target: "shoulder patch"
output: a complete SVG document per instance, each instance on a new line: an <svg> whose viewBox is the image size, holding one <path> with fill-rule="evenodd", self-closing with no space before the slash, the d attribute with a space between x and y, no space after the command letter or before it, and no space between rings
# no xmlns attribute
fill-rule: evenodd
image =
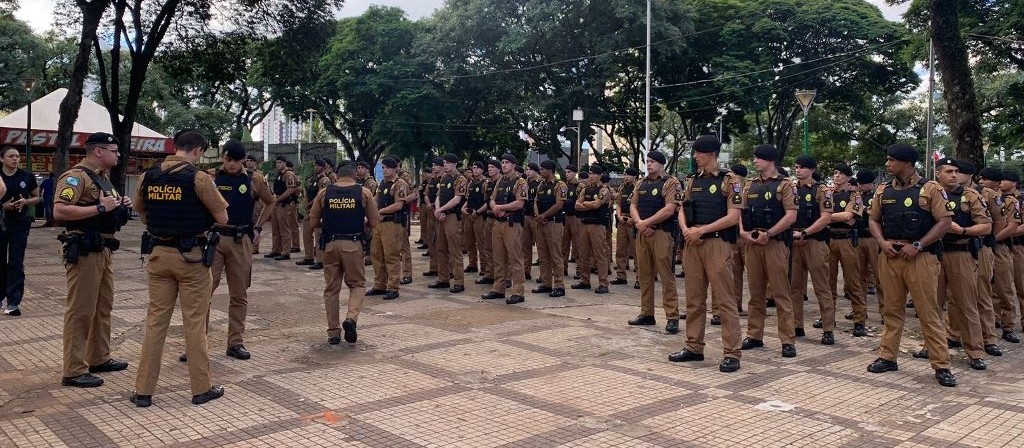
<svg viewBox="0 0 1024 448"><path fill-rule="evenodd" d="M59 198L67 201L71 201L76 197L76 193L74 189L69 187L65 187L59 194Z"/></svg>
<svg viewBox="0 0 1024 448"><path fill-rule="evenodd" d="M71 176L70 176L65 179L65 183L68 185L73 186L79 186L81 181L77 177Z"/></svg>

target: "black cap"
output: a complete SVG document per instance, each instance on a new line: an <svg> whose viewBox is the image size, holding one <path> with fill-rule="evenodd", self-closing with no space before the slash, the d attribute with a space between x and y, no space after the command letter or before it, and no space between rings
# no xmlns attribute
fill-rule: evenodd
<svg viewBox="0 0 1024 448"><path fill-rule="evenodd" d="M600 179L600 180L602 183L606 183L610 182L611 178L609 174L605 173L604 175L603 173Z"/></svg>
<svg viewBox="0 0 1024 448"><path fill-rule="evenodd" d="M525 174L525 168L520 165L516 165L514 169L515 169L516 172L521 174Z"/></svg>
<svg viewBox="0 0 1024 448"><path fill-rule="evenodd" d="M565 167L565 171L570 171L575 173L579 171L576 165L568 165Z"/></svg>
<svg viewBox="0 0 1024 448"><path fill-rule="evenodd" d="M1013 169L1004 169L1002 172L1003 176L1003 180L1014 182L1020 182L1020 175L1018 171Z"/></svg>
<svg viewBox="0 0 1024 448"><path fill-rule="evenodd" d="M398 168L399 164L397 160L393 158L389 157L384 157L381 161L382 166L388 168L393 169Z"/></svg>
<svg viewBox="0 0 1024 448"><path fill-rule="evenodd" d="M287 158L284 156L279 156L275 158L275 161L288 162Z"/></svg>
<svg viewBox="0 0 1024 448"><path fill-rule="evenodd" d="M848 182L850 186L858 186L859 184L856 178L855 177L851 177Z"/></svg>
<svg viewBox="0 0 1024 448"><path fill-rule="evenodd" d="M458 156L453 153L447 153L442 157L444 161L444 162L451 163L457 163L460 161L459 160Z"/></svg>
<svg viewBox="0 0 1024 448"><path fill-rule="evenodd" d="M594 164L589 166L589 173L594 174L603 174L604 172L603 168L598 164Z"/></svg>
<svg viewBox="0 0 1024 448"><path fill-rule="evenodd" d="M665 155L659 151L650 151L647 155L647 159L653 160L663 165L667 164L667 159Z"/></svg>
<svg viewBox="0 0 1024 448"><path fill-rule="evenodd" d="M430 166L429 165L425 165L424 167L423 165L422 172L425 173L429 173L432 171Z"/></svg>
<svg viewBox="0 0 1024 448"><path fill-rule="evenodd" d="M434 157L432 160L431 164L434 165L439 166L443 166L444 162L443 158L439 157Z"/></svg>
<svg viewBox="0 0 1024 448"><path fill-rule="evenodd" d="M811 156L806 154L798 155L795 160L795 164L802 167L812 169L817 169L817 163L815 159Z"/></svg>
<svg viewBox="0 0 1024 448"><path fill-rule="evenodd" d="M778 157L778 153L775 147L767 144L756 146L753 152L754 157L763 160L772 161L776 161Z"/></svg>
<svg viewBox="0 0 1024 448"><path fill-rule="evenodd" d="M858 171L856 175L856 179L857 183L861 185L870 184L874 183L877 176L873 170L864 168Z"/></svg>
<svg viewBox="0 0 1024 448"><path fill-rule="evenodd" d="M748 169L745 165L739 164L734 164L729 170L741 177L747 177L748 173Z"/></svg>
<svg viewBox="0 0 1024 448"><path fill-rule="evenodd" d="M556 169L557 165L553 161L549 160L545 160L540 163L540 168L542 169L554 171Z"/></svg>
<svg viewBox="0 0 1024 448"><path fill-rule="evenodd" d="M85 144L88 145L116 144L120 144L117 138L111 134L103 132L97 132L92 134L86 139Z"/></svg>
<svg viewBox="0 0 1024 448"><path fill-rule="evenodd" d="M639 175L639 171L635 168L631 167L627 167L624 171L625 175L632 176L637 176Z"/></svg>
<svg viewBox="0 0 1024 448"><path fill-rule="evenodd" d="M835 170L847 176L851 176L851 178L854 174L852 169L849 165L840 162L836 165Z"/></svg>
<svg viewBox="0 0 1024 448"><path fill-rule="evenodd" d="M540 168L536 163L530 162L531 163L527 164L527 168L533 171L537 172L541 169Z"/></svg>
<svg viewBox="0 0 1024 448"><path fill-rule="evenodd" d="M779 167L777 170L781 176L786 177L790 176L789 175L788 170L787 170L783 167Z"/></svg>
<svg viewBox="0 0 1024 448"><path fill-rule="evenodd" d="M509 153L506 153L501 156L501 161L508 161L513 164L518 165L518 161L514 155Z"/></svg>
<svg viewBox="0 0 1024 448"><path fill-rule="evenodd" d="M487 163L487 165L492 166L494 166L500 170L501 168L501 161L500 161L496 159L490 159Z"/></svg>
<svg viewBox="0 0 1024 448"><path fill-rule="evenodd" d="M316 165L321 167L325 167L328 165L327 161L323 159L317 158L314 163Z"/></svg>
<svg viewBox="0 0 1024 448"><path fill-rule="evenodd" d="M486 169L484 162L480 161L474 161L471 166L473 167L483 169L481 170Z"/></svg>
<svg viewBox="0 0 1024 448"><path fill-rule="evenodd" d="M968 160L964 159L958 159L957 162L959 166L959 170L961 174L972 175L977 174L977 169L976 165L972 162Z"/></svg>
<svg viewBox="0 0 1024 448"><path fill-rule="evenodd" d="M948 158L943 158L938 160L935 165L936 169L943 166L951 166L959 169L959 165L956 159Z"/></svg>
<svg viewBox="0 0 1024 448"><path fill-rule="evenodd" d="M350 160L344 160L340 162L339 161L338 167L339 169L343 167L354 166L356 166L356 163Z"/></svg>
<svg viewBox="0 0 1024 448"><path fill-rule="evenodd" d="M812 179L817 182L820 182L822 179L820 172L816 171L815 170L812 174Z"/></svg>
<svg viewBox="0 0 1024 448"><path fill-rule="evenodd" d="M241 142L230 138L223 146L222 154L232 160L239 161L246 159L246 151Z"/></svg>
<svg viewBox="0 0 1024 448"><path fill-rule="evenodd" d="M287 168L294 168L294 163L290 161L286 161L285 163Z"/></svg>
<svg viewBox="0 0 1024 448"><path fill-rule="evenodd" d="M356 164L357 167L361 167L366 169L370 169L370 166L368 162L364 161L360 161L356 163Z"/></svg>
<svg viewBox="0 0 1024 448"><path fill-rule="evenodd" d="M898 143L890 146L887 151L888 156L896 160L909 163L915 163L918 159L918 153L915 148L907 144L902 143Z"/></svg>
<svg viewBox="0 0 1024 448"><path fill-rule="evenodd" d="M704 135L699 137L694 141L693 146L694 151L700 153L715 153L721 151L721 141L715 135Z"/></svg>
<svg viewBox="0 0 1024 448"><path fill-rule="evenodd" d="M1004 178L1002 171L999 169L991 167L987 167L982 169L979 173L979 177L986 180L994 181L998 182L1003 180Z"/></svg>
<svg viewBox="0 0 1024 448"><path fill-rule="evenodd" d="M245 158L246 160L250 160L255 162L259 162L258 158L255 156L251 154L247 154Z"/></svg>

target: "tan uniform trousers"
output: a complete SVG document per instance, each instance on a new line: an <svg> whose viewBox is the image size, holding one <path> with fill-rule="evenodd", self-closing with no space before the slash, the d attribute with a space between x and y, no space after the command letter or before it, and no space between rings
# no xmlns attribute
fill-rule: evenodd
<svg viewBox="0 0 1024 448"><path fill-rule="evenodd" d="M88 367L102 364L110 359L110 345L111 315L113 300L113 272L111 266L111 251L105 248L102 252L82 254L77 264L66 264L67 296L63 332L63 377L69 378L88 373Z"/></svg>
<svg viewBox="0 0 1024 448"><path fill-rule="evenodd" d="M748 244L745 254L750 298L748 304L748 322L747 337L758 340L763 340L765 323L767 312L765 298L766 291L769 286L776 305L778 333L782 344L794 344L795 340L794 316L788 272L788 264L789 250L783 241L772 239L766 245Z"/></svg>
<svg viewBox="0 0 1024 448"><path fill-rule="evenodd" d="M745 268L744 259L745 248L747 243L741 239L735 244L731 244L732 248L732 256L731 261L733 280L733 288L730 292L735 299L738 311L742 311L744 275ZM712 289L712 315L721 316L719 309L718 302L721 296L715 294ZM685 265L685 254L683 260ZM684 255L685 253L685 245L684 247Z"/></svg>
<svg viewBox="0 0 1024 448"><path fill-rule="evenodd" d="M477 268L478 272L483 267L484 261L482 242L483 236L482 227L483 217L475 214L464 215L462 220L463 230L463 240L466 250L468 258L467 263L467 267Z"/></svg>
<svg viewBox="0 0 1024 448"><path fill-rule="evenodd" d="M146 320L146 328L135 386L137 393L141 395L152 395L155 391L161 368L162 355L172 315L179 297L191 391L193 396L207 392L212 386L206 324L210 306L212 280L210 269L198 262L188 262L184 257L190 260L200 260L202 256L201 248L195 248L183 255L176 248L164 247L155 247L149 258L147 269L149 290L149 302Z"/></svg>
<svg viewBox="0 0 1024 448"><path fill-rule="evenodd" d="M316 262L322 262L322 253L319 248L319 241L321 232L319 228L313 228L314 224L307 218L303 220L302 231L302 244L304 251L304 258L307 260L313 260Z"/></svg>
<svg viewBox="0 0 1024 448"><path fill-rule="evenodd" d="M616 235L615 257L616 261L616 275L617 279L627 279L628 275L630 257L635 257L635 250L636 240L633 226L621 223L617 226Z"/></svg>
<svg viewBox="0 0 1024 448"><path fill-rule="evenodd" d="M381 223L375 228L373 233L371 253L372 265L374 269L374 289L392 291L398 291L402 274L402 264L403 240L408 241L405 230L399 222L387 221Z"/></svg>
<svg viewBox="0 0 1024 448"><path fill-rule="evenodd" d="M835 331L835 297L829 284L829 266L828 261L830 249L828 244L823 241L808 239L801 244L795 241L793 245L792 258L791 299L794 312L794 324L796 328L804 328L804 308L803 299L807 292L808 276L811 281L821 317L823 332Z"/></svg>
<svg viewBox="0 0 1024 448"><path fill-rule="evenodd" d="M561 256L561 243L564 230L563 224L551 221L539 226L539 237L537 240L538 255L540 258L540 277L544 286L553 288L564 289L564 277L561 268L563 264Z"/></svg>
<svg viewBox="0 0 1024 448"><path fill-rule="evenodd" d="M404 228L402 239L403 237L402 246L402 265L403 277L408 278L412 278L412 268L411 245L411 240L408 228Z"/></svg>
<svg viewBox="0 0 1024 448"><path fill-rule="evenodd" d="M849 291L855 323L865 324L867 316L867 306L866 291L863 282L860 245L864 244L864 240L858 241L858 247L854 247L850 238L844 239L832 239L829 245L829 252L828 265L830 277L829 291L838 299L838 291L837 287L839 270L842 270L844 285L844 291Z"/></svg>
<svg viewBox="0 0 1024 448"><path fill-rule="evenodd" d="M1020 322L1021 327L1024 327L1024 246L1019 245L1015 245L1013 249L1013 276L1016 295L1018 303L1018 312L1016 315ZM1017 325L1011 319L1011 329Z"/></svg>
<svg viewBox="0 0 1024 448"><path fill-rule="evenodd" d="M296 203L293 202L285 206L276 203L273 218L273 245L272 252L281 254L288 254L290 250L298 245L300 236L298 230L297 212Z"/></svg>
<svg viewBox="0 0 1024 448"><path fill-rule="evenodd" d="M723 347L725 357L741 358L741 333L737 302L734 298L735 286L733 280L734 245L726 242L719 238L702 239L700 244L688 243L684 249L684 264L689 267L684 285L686 297L686 348L692 352L700 354L704 353L707 298L707 288L711 287L713 297L718 297L718 314L721 318ZM670 249L671 243L664 246L667 253Z"/></svg>
<svg viewBox="0 0 1024 448"><path fill-rule="evenodd" d="M417 213L419 218L420 240L425 244L429 244L430 240L430 236L428 230L428 221L430 214L428 210L429 207L425 205L419 205L417 209Z"/></svg>
<svg viewBox="0 0 1024 448"><path fill-rule="evenodd" d="M329 337L341 336L340 301L340 293L343 281L348 288L349 296L346 317L357 321L365 296L365 267L363 261L363 250L361 241L334 240L327 245L324 252L324 271L325 283L324 298L328 327L327 332Z"/></svg>
<svg viewBox="0 0 1024 448"><path fill-rule="evenodd" d="M433 209L431 206L431 209L427 224L429 239L425 239L429 253L429 261L428 270L434 272L438 272L439 235L442 231L439 226L439 222L433 214ZM445 279L441 281L448 281Z"/></svg>
<svg viewBox="0 0 1024 448"><path fill-rule="evenodd" d="M655 230L652 236L637 235L635 260L637 265L637 280L640 284L641 295L640 300L641 309L640 314L644 316L655 316L654 284L656 277L661 280L663 306L667 319L679 319L678 300L678 294L672 269L671 258L674 244L671 233L663 230ZM589 225L585 227L591 227L603 229L603 227Z"/></svg>
<svg viewBox="0 0 1024 448"><path fill-rule="evenodd" d="M950 358L946 339L947 335L943 324L937 299L937 282L940 264L936 256L923 251L910 260L899 258L890 258L884 254L879 254L879 274L880 286L888 292L883 314L884 324L879 353L880 358L892 361L897 359L905 322L905 299L908 292L913 300L924 338L924 347L928 350L930 363L933 369L948 369L950 365Z"/></svg>
<svg viewBox="0 0 1024 448"><path fill-rule="evenodd" d="M480 259L479 274L485 278L493 278L494 274L493 260L493 256L491 232L493 220L488 219L484 216L477 216L474 221L473 226L475 238L478 246Z"/></svg>
<svg viewBox="0 0 1024 448"><path fill-rule="evenodd" d="M541 237L539 227L536 222L534 216L527 216L524 218L523 231L522 246L523 267L525 274L532 274L533 252L533 248L536 243Z"/></svg>
<svg viewBox="0 0 1024 448"><path fill-rule="evenodd" d="M462 241L460 232L461 222L454 213L446 216L444 222L438 221L437 234L436 239L437 243L438 267L438 281L448 283L450 274L454 277L454 285L465 285L462 251L461 247Z"/></svg>
<svg viewBox="0 0 1024 448"><path fill-rule="evenodd" d="M994 305L999 307L999 320L1001 327L1004 331L1012 331L1018 315L1015 300L1015 288L1014 281L1010 280L1014 274L1014 262L1011 247L998 242L994 251L995 256L993 268L993 299Z"/></svg>
<svg viewBox="0 0 1024 448"><path fill-rule="evenodd" d="M570 216L566 216L564 226L562 245L563 269L567 271L568 269L569 260L572 259L578 263L579 255L579 238L582 230L581 228L582 224L579 218L574 215Z"/></svg>
<svg viewBox="0 0 1024 448"><path fill-rule="evenodd" d="M583 224L580 241L580 252L577 262L581 284L590 285L592 263L596 263L599 286L609 286L608 276L609 264L609 246L607 240L607 233L605 225ZM674 275L671 280L674 281Z"/></svg>
<svg viewBox="0 0 1024 448"><path fill-rule="evenodd" d="M877 240L869 235L866 236L861 234L858 247L860 251L862 280L861 285L865 292L865 297L869 287L873 285L875 288L879 315L884 314L884 294L881 283L879 282L878 257L880 249Z"/></svg>
<svg viewBox="0 0 1024 448"><path fill-rule="evenodd" d="M255 220L256 219L261 216L264 205L263 201L256 199L254 206L253 217L254 219L253 225L259 225L259 223L256 223ZM260 250L259 245L254 245L254 249L253 253L258 254ZM272 226L273 220L272 213L270 219L271 226Z"/></svg>
<svg viewBox="0 0 1024 448"><path fill-rule="evenodd" d="M938 304L946 303L947 327L956 329L958 335L968 356L975 359L984 358L983 339L981 324L977 301L978 293L976 281L966 281L977 278L977 261L973 259L969 252L961 251L946 251L943 255L937 290Z"/></svg>
<svg viewBox="0 0 1024 448"><path fill-rule="evenodd" d="M994 260L995 256L992 248L983 246L979 252L977 279L976 285L977 289L977 303L984 344L996 344L999 336L995 334L994 328L996 321L996 316L992 298ZM960 332L947 323L951 339L960 341Z"/></svg>
<svg viewBox="0 0 1024 448"><path fill-rule="evenodd" d="M233 237L222 237L215 253L214 261L211 267L212 282L211 293L218 288L222 274L226 274L229 294L227 347L243 344L243 338L247 313L247 288L251 285L252 249L252 240L247 236L243 236L240 243L236 243ZM207 328L210 314L207 314Z"/></svg>
<svg viewBox="0 0 1024 448"><path fill-rule="evenodd" d="M511 295L517 295L521 296L525 294L525 272L521 267L523 263L521 242L523 227L520 223L511 225L502 218L494 222L492 229L492 248L494 256L495 280L491 291L502 294L506 293L505 280L511 280Z"/></svg>

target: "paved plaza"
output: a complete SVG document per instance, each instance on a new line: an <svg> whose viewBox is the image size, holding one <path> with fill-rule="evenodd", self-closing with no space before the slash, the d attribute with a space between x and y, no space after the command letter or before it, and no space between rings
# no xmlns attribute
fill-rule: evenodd
<svg viewBox="0 0 1024 448"><path fill-rule="evenodd" d="M359 322L359 343L332 347L326 343L322 272L256 257L245 343L253 358L244 362L225 356L227 290L224 282L214 295L209 337L214 382L225 386L226 397L201 406L191 405L186 366L176 360L184 348L180 316L175 316L163 357L163 368L152 408L139 409L127 400L135 380L147 306L146 276L137 250L141 226L134 220L121 235L124 249L115 254L116 290L113 318L112 355L132 364L126 372L102 374L107 384L94 390L60 387L63 309L66 290L63 267L58 264L57 229L32 229L27 259L28 283L21 318L0 318L0 447L228 446L235 447L492 447L515 446L559 447L780 446L843 447L1024 446L1024 349L1003 341L1004 357L989 359L989 371L970 371L962 351L953 351L953 370L961 385L952 389L937 386L927 361L908 356L921 342L916 320L909 319L898 371L874 376L864 369L875 358L880 324L874 296L870 297L869 338L852 338L852 323L842 318L851 305L840 299L835 346L819 345L820 331L809 327L818 314L816 302L805 302L808 336L797 340L798 358L783 359L770 315L765 348L744 352L740 372L720 374L721 349L719 328L710 326L706 362L668 363L666 355L683 347L684 336L664 334L664 314L658 309L658 327L628 327L625 322L637 314L639 292L630 285L612 287L612 294L598 295L571 290L560 300L532 294L518 307L478 299L486 290L468 276L465 294L426 289L426 258L414 251L414 284L403 286L398 301L368 297Z"/></svg>

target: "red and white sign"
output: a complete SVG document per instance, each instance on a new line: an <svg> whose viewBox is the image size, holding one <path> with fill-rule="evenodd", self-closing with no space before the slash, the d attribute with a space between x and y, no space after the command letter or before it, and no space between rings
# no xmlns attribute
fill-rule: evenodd
<svg viewBox="0 0 1024 448"><path fill-rule="evenodd" d="M157 138L131 137L131 151L139 153L174 154L173 140L168 138ZM21 147L25 147L27 132L23 129L0 128L0 144ZM47 147L56 148L57 131L32 130L32 147ZM71 148L84 148L84 143L89 134L81 133L74 133L72 137Z"/></svg>

